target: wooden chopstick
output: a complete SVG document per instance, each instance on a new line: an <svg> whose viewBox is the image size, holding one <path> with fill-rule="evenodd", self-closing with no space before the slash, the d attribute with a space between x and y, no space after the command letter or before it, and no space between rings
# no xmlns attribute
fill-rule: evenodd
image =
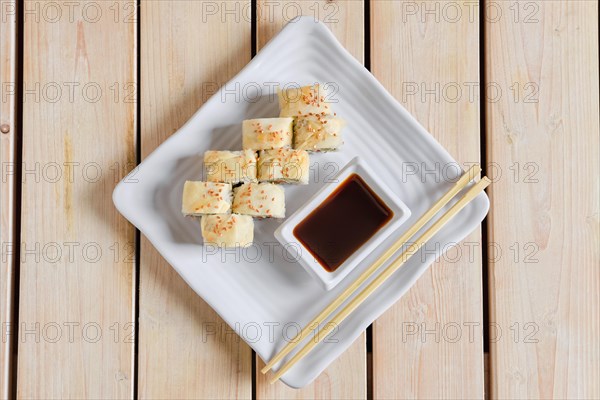
<svg viewBox="0 0 600 400"><path fill-rule="evenodd" d="M285 364L277 371L271 381L271 384L275 382L299 361L303 358L319 343L326 337L349 315L361 304L397 270L409 259L450 220L472 200L484 190L491 182L487 177L484 177L466 192L467 193L446 212L413 243L408 246L388 267L370 283L337 314L331 320L315 338L311 340Z"/></svg>
<svg viewBox="0 0 600 400"><path fill-rule="evenodd" d="M473 179L480 173L481 169L479 165L474 165L464 174L461 177L449 191L445 194L426 212L397 240L368 268L350 285L331 303L316 316L312 321L308 323L296 337L285 345L266 365L261 371L263 374L272 369L274 365L280 361L294 349L309 333L342 304L365 282L402 246L423 227L453 198Z"/></svg>

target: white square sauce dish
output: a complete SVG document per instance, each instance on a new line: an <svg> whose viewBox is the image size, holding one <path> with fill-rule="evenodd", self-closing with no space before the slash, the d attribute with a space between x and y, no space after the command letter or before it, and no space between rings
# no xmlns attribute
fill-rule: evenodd
<svg viewBox="0 0 600 400"><path fill-rule="evenodd" d="M295 258L310 275L317 279L326 290L330 290L338 284L386 238L400 227L411 215L409 208L377 176L360 157L354 157L332 181L327 184L282 224L274 233L276 238L291 256Z"/></svg>

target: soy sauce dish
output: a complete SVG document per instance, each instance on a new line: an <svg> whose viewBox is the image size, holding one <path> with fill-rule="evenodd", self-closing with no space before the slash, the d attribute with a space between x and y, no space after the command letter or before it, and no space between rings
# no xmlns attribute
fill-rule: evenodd
<svg viewBox="0 0 600 400"><path fill-rule="evenodd" d="M319 281L326 290L330 290L347 276L368 255L386 238L410 217L410 210L370 169L362 159L355 156L340 172L332 182L327 184L304 205L284 222L275 232L275 237L285 248L290 250L306 271Z"/></svg>

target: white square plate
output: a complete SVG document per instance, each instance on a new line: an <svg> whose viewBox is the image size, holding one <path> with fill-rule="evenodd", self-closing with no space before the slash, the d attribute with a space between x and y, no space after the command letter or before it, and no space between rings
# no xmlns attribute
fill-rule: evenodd
<svg viewBox="0 0 600 400"><path fill-rule="evenodd" d="M320 282L326 290L330 290L338 284L369 254L387 237L396 230L410 217L411 213L408 208L386 184L379 179L377 174L371 170L363 159L357 156L350 161L335 178L332 182L328 183L307 202L281 224L274 234L277 239L305 269L312 276ZM302 221L324 201L352 174L358 174L365 182L390 209L393 213L392 218L383 226L365 243L359 248L334 271L330 272L326 270L304 245L296 238L293 232L294 228ZM347 215L351 219L353 215Z"/></svg>
<svg viewBox="0 0 600 400"><path fill-rule="evenodd" d="M343 48L325 26L307 17L293 20L236 76L198 110L190 120L151 154L115 188L113 199L118 210L141 231L196 292L265 360L270 359L296 331L336 297L350 282L448 189L460 171L459 165L378 82L368 71ZM198 221L184 218L180 212L182 188L184 181L202 179L202 154L208 149L241 149L241 124L244 119L277 116L278 108L274 83L285 84L291 82L301 84L328 83L335 111L348 122L344 135L345 144L339 152L311 156L311 183L307 186L286 186L287 210L289 216L316 193L328 178L355 156L363 157L394 193L404 201L412 212L411 218L392 234L352 272L344 282L327 292L293 260L289 258L272 235L280 223L275 220L256 221L255 245L241 254L204 251ZM490 207L487 197L483 192L431 240L440 244L412 257L398 272L341 324L331 339L321 343L305 358L284 375L282 381L293 387L301 387L309 383L351 344L367 326L403 295L443 250L458 242L478 226Z"/></svg>

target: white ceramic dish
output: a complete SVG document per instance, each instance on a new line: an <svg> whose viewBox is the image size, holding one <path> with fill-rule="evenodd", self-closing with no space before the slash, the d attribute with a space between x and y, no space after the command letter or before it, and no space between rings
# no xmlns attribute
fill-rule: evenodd
<svg viewBox="0 0 600 400"><path fill-rule="evenodd" d="M455 161L382 86L368 71L343 48L325 26L306 17L293 20L236 76L198 110L189 121L151 154L115 188L113 199L118 210L142 232L188 284L232 326L263 360L269 360L285 343L285 338L293 337L296 326L303 326L328 304L371 262L402 233L401 229L391 235L350 273L345 281L327 292L295 262L289 260L272 235L281 222L274 220L257 221L255 231L256 245L241 255L205 252L197 221L182 217L180 211L182 187L185 180L196 180L202 178L202 154L208 149L241 149L241 124L244 119L278 115L278 106L273 83L296 82L300 84L319 82L330 83L335 110L347 121L344 147L338 152L312 156L311 185L286 187L287 209L290 215L316 193L327 178L335 175L336 169L357 155L365 159L392 191L402 199L413 213L403 228L409 226L447 190L460 169ZM483 192L432 239L438 246L431 245L415 256L341 324L330 341L321 343L305 358L284 375L282 381L293 387L301 387L312 381L356 339L366 327L404 294L442 252L457 243L478 226L487 213L489 201ZM251 250L261 253L259 258Z"/></svg>
<svg viewBox="0 0 600 400"><path fill-rule="evenodd" d="M310 275L319 281L326 290L330 290L338 284L369 254L387 237L401 226L410 216L410 210L386 184L371 170L363 159L359 157L355 157L348 163L332 181L328 183L306 203L291 216L275 231L274 235L284 248L293 249L292 254ZM365 182L393 212L393 217L333 272L326 271L311 253L295 236L293 232L294 228L314 210L351 175L355 173L360 176Z"/></svg>

